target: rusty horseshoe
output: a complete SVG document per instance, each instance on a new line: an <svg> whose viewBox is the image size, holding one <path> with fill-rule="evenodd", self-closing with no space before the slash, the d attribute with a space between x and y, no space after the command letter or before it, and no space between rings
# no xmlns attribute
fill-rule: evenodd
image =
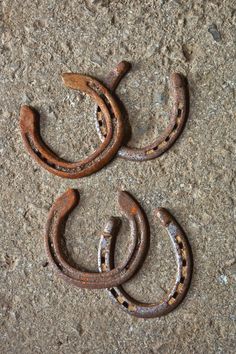
<svg viewBox="0 0 236 354"><path fill-rule="evenodd" d="M118 202L122 212L128 220L131 231L131 244L129 248L127 259L110 271L104 273L84 272L75 267L69 263L64 254L61 245L61 241L67 219L70 213L79 203L79 194L77 190L69 189L55 201L49 213L46 227L45 240L46 251L50 262L53 266L60 277L67 282L80 288L88 288L92 289L107 288L120 285L132 277L142 264L146 256L149 244L149 226L144 213L135 199L128 193L123 191L119 192ZM107 224L101 237L104 253L106 251L108 243L110 252L112 252L115 245L115 234L118 228L118 219L112 217Z"/></svg>
<svg viewBox="0 0 236 354"><path fill-rule="evenodd" d="M121 112L118 104L116 100L106 87L93 78L83 75L71 73L64 73L62 77L65 85L70 88L81 91L87 94L94 99L103 114L107 127L102 144L89 156L81 161L73 162L66 161L59 157L44 143L40 134L40 122L38 114L29 106L23 105L20 111L20 124L21 132L25 146L30 155L43 167L50 172L61 177L73 179L86 176L98 171L111 160L121 146L124 134L124 125Z"/></svg>
<svg viewBox="0 0 236 354"><path fill-rule="evenodd" d="M175 142L181 134L184 128L188 116L189 104L189 95L187 81L183 75L178 73L173 73L170 78L170 91L173 101L173 105L170 122L163 133L152 143L142 148L134 148L127 146L122 146L117 153L118 156L128 160L139 161L143 161L153 159L158 157L167 151ZM123 76L129 71L131 64L125 61L121 61L108 75L106 79L105 77L104 83L110 90L114 92ZM96 129L101 140L104 141L107 131L106 122L103 113L99 106L96 109Z"/></svg>
<svg viewBox="0 0 236 354"><path fill-rule="evenodd" d="M176 308L182 301L186 295L190 284L192 273L192 255L189 243L182 229L170 213L165 208L159 208L157 214L158 218L160 219L161 223L166 229L171 239L175 252L177 263L177 274L174 286L166 297L162 302L154 303L145 303L137 301L127 294L121 286L115 288L113 287L108 290L113 302L118 304L122 309L131 315L142 318L150 318L159 317L167 314ZM114 266L114 256L113 251L108 244L104 250L103 243L103 239L101 239L98 254L98 263L100 272L110 272Z"/></svg>

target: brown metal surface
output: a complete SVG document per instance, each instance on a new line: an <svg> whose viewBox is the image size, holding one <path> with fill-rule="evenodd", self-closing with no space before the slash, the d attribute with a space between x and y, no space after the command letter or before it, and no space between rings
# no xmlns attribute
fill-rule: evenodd
<svg viewBox="0 0 236 354"><path fill-rule="evenodd" d="M134 148L127 146L122 146L118 151L117 155L128 160L139 161L143 161L153 159L158 157L168 150L171 147L181 134L184 128L188 116L189 104L189 95L187 81L181 74L175 73L171 75L170 82L170 92L173 102L173 106L169 125L168 125L163 133L152 143L142 148ZM131 66L130 64L124 61L118 64L117 67L110 72L104 82L109 89L114 92L123 76L128 72ZM97 107L96 114L96 119L97 121L96 128L100 138L103 142L107 130L106 123L101 110Z"/></svg>
<svg viewBox="0 0 236 354"><path fill-rule="evenodd" d="M131 232L131 243L126 260L110 271L104 273L84 272L80 270L68 262L61 246L61 241L67 218L72 210L79 204L79 195L76 190L70 189L57 199L50 210L47 222L45 237L46 252L51 263L61 278L67 282L81 288L91 288L95 289L104 288L108 288L122 284L133 276L142 264L147 253L149 242L149 227L144 213L135 199L125 191L120 191L118 201L122 212L129 221ZM109 244L109 251L113 252L115 244L115 236L118 230L118 226L117 219L113 217L109 221L106 226L105 230L101 237L104 253L107 249L107 244Z"/></svg>
<svg viewBox="0 0 236 354"><path fill-rule="evenodd" d="M84 92L94 99L102 113L106 124L106 132L102 144L88 157L80 161L74 162L69 162L64 160L59 157L44 143L40 134L40 122L39 117L33 109L25 105L21 107L20 114L20 124L21 132L25 146L30 155L43 167L50 172L61 177L68 178L77 178L86 176L98 171L110 161L118 150L122 143L124 134L124 125L121 112L117 102L107 89L106 87L91 77L78 74L68 73L62 75L65 85L70 88Z"/></svg>
<svg viewBox="0 0 236 354"><path fill-rule="evenodd" d="M131 297L121 286L115 288L113 287L108 290L113 302L117 304L125 311L131 315L142 318L150 318L159 317L167 314L176 308L182 301L186 295L191 282L192 270L192 264L193 266L191 249L186 236L181 228L171 214L165 209L161 207L158 211L157 215L161 222L161 223L166 229L171 239L175 252L177 264L177 273L175 283L172 289L163 301L155 303L146 303L140 302ZM105 250L103 246L103 240L100 241L98 256L98 263L100 272L110 272L114 266L114 254L111 246L107 244Z"/></svg>

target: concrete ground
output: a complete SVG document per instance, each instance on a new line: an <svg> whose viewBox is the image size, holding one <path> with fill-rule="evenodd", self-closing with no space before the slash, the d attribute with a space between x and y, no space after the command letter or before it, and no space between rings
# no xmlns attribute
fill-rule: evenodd
<svg viewBox="0 0 236 354"><path fill-rule="evenodd" d="M236 274L235 229L236 204L235 155L236 131L235 118L235 44L236 0L161 0L111 1L1 0L0 90L1 208L1 286L0 290L1 322L0 352L4 354L53 353L123 353L147 354L152 353L208 353L235 353L235 286ZM105 290L90 291L72 287L57 278L45 255L43 236L48 212L54 200L69 187L78 188L81 193L81 203L68 220L65 237L68 251L80 266L96 271L99 235L109 215L121 216L117 203L117 192L119 188L129 191L138 199L148 215L151 226L151 247L143 268L125 287L135 297L144 301L160 301L173 283L176 267L170 241L154 216L157 206L166 207L173 213L187 233L194 254L194 273L190 291L181 306L166 317L149 320L133 318L111 304ZM64 87L60 76L62 72L80 72L89 74L101 79L121 60L129 60L134 66L120 85L118 94L127 109L132 130L131 145L142 146L155 138L167 124L171 103L168 99L168 85L170 73L177 71L187 75L191 97L190 115L184 132L173 148L156 160L142 163L130 162L117 158L95 175L78 180L66 180L48 173L34 162L24 149L19 128L19 108L24 103L34 106L41 114L42 135L51 148L66 159L76 160L90 153L99 142L94 126L94 104L90 99ZM126 222L117 242L117 261L125 256L130 237Z"/></svg>

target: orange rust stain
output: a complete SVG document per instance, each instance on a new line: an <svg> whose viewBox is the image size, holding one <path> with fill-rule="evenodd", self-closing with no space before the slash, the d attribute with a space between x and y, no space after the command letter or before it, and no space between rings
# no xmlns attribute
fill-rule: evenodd
<svg viewBox="0 0 236 354"><path fill-rule="evenodd" d="M89 281L89 277L87 276L82 276L81 278L81 282L85 283L84 284L88 282Z"/></svg>
<svg viewBox="0 0 236 354"><path fill-rule="evenodd" d="M137 207L135 206L134 205L131 209L132 216L133 214L134 216L137 212Z"/></svg>

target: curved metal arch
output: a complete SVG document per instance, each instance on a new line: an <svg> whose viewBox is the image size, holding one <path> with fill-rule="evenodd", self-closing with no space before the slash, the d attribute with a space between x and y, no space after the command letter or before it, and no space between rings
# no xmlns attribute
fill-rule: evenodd
<svg viewBox="0 0 236 354"><path fill-rule="evenodd" d="M124 125L121 112L118 104L112 95L106 87L96 80L88 76L70 73L65 73L62 76L64 82L67 87L84 92L94 99L103 113L107 128L106 135L101 145L89 156L81 161L73 162L66 161L59 157L44 143L40 133L40 122L39 117L33 109L25 105L22 106L20 112L20 124L21 132L25 146L30 155L43 167L50 172L64 178L77 178L86 176L98 171L112 159L118 150L123 140L124 132Z"/></svg>
<svg viewBox="0 0 236 354"><path fill-rule="evenodd" d="M131 315L142 318L151 318L164 316L175 309L183 300L187 293L191 282L192 270L193 263L191 249L186 236L177 222L167 210L163 208L159 208L157 214L162 224L166 229L171 239L175 252L177 263L177 273L175 283L168 295L162 302L152 303L146 303L140 302L130 296L121 286L108 289L109 294L113 302L117 304L125 311ZM101 238L99 246L98 257L99 272L109 271L108 272L112 270L114 266L114 252L108 244L105 251L103 247L103 239Z"/></svg>
<svg viewBox="0 0 236 354"><path fill-rule="evenodd" d="M144 213L135 199L129 194L123 191L119 193L118 201L122 212L128 219L131 231L131 247L130 245L127 259L109 272L104 273L84 272L72 266L66 258L61 247L61 242L66 221L70 213L79 203L79 193L75 190L69 189L60 197L54 203L49 213L46 227L45 240L46 252L51 263L59 276L67 282L81 288L89 288L93 289L106 288L120 285L132 277L142 264L146 255L149 244L149 227ZM103 240L103 248L105 251L108 243L112 252L115 245L115 234L117 231L117 221L114 217L109 220L102 236Z"/></svg>
<svg viewBox="0 0 236 354"><path fill-rule="evenodd" d="M173 101L173 105L170 122L162 134L152 143L142 148L135 148L127 146L123 146L118 150L117 155L122 158L134 161L141 161L150 160L159 157L169 149L175 142L181 134L184 128L188 116L189 106L189 96L188 87L186 79L182 74L175 73L170 76L170 91ZM130 70L131 64L125 61L123 61L117 65L117 67L110 72L104 82L109 89L114 92L124 75ZM96 128L101 141L103 141L107 131L106 123L102 111L97 106L96 111Z"/></svg>

